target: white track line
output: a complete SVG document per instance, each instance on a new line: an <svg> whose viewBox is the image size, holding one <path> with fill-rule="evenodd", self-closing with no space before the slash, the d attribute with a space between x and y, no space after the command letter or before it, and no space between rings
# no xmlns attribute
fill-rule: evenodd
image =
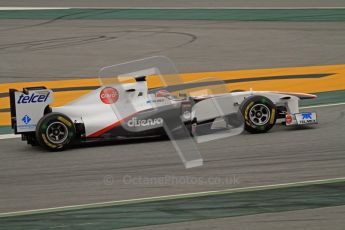
<svg viewBox="0 0 345 230"><path fill-rule="evenodd" d="M163 201L176 199L189 198L199 197L213 195L218 195L234 193L247 192L251 192L267 190L272 189L278 189L294 187L322 184L326 184L340 182L345 182L345 177L341 177L337 178L332 178L316 180L305 181L286 183L268 185L254 186L248 187L217 190L201 192L190 193L170 195L151 197L123 200L105 202L76 205L58 207L41 209L21 211L2 213L0 213L0 218L6 217L27 215L34 214L56 212L61 211L65 211L78 210L88 208L98 208L119 205L148 202L157 201Z"/></svg>
<svg viewBox="0 0 345 230"><path fill-rule="evenodd" d="M20 138L21 136L22 135L8 134L4 134L0 135L0 140L7 139Z"/></svg>
<svg viewBox="0 0 345 230"><path fill-rule="evenodd" d="M341 102L343 103L338 103L328 104L318 105L310 106L300 107L300 109L318 108L325 107L330 107L334 106L345 105L345 102ZM11 139L18 138L22 137L20 135L8 134L4 134L0 135L0 140Z"/></svg>

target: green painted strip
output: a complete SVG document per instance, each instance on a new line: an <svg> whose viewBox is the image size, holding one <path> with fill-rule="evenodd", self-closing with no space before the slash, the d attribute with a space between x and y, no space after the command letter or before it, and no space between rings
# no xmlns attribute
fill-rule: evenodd
<svg viewBox="0 0 345 230"><path fill-rule="evenodd" d="M127 19L150 20L225 20L248 21L345 21L345 9L61 9L59 10L24 10L0 11L0 19L41 19L45 20L70 19Z"/></svg>
<svg viewBox="0 0 345 230"><path fill-rule="evenodd" d="M98 208L64 211L56 213L44 213L32 215L9 217L0 219L0 229L48 229L52 228L73 229L83 228L84 229L115 229L173 223L180 222L249 215L309 209L345 205L345 181L333 181L333 182L276 188L270 188L261 190L247 191L236 193L229 193L187 198L120 205Z"/></svg>
<svg viewBox="0 0 345 230"><path fill-rule="evenodd" d="M87 204L68 206L52 208L33 210L22 211L5 213L0 213L0 218L7 217L21 216L30 215L41 214L54 213L64 211L69 211L85 209L94 208L101 208L105 207L122 205L133 204L137 204L141 203L172 200L188 198L192 198L206 196L220 195L233 193L248 192L261 191L265 190L286 188L313 185L326 184L340 182L345 182L345 177L340 178L335 178L319 180L308 181L296 182L281 184L268 185L249 187L229 189L210 191L191 193L183 194L170 195L155 197L139 198L135 199L114 201Z"/></svg>
<svg viewBox="0 0 345 230"><path fill-rule="evenodd" d="M11 127L9 126L0 126L0 135L3 134L8 134L13 133L13 131Z"/></svg>
<svg viewBox="0 0 345 230"><path fill-rule="evenodd" d="M318 96L316 99L308 100L304 100L300 101L300 106L307 106L320 105L336 103L340 103L345 102L345 90L341 90L337 91L323 92L317 93L313 93Z"/></svg>

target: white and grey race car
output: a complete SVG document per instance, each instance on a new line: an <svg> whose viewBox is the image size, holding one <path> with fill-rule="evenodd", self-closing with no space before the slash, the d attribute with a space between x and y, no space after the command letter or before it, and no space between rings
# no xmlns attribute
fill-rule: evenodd
<svg viewBox="0 0 345 230"><path fill-rule="evenodd" d="M242 127L250 133L263 133L269 131L279 118L286 125L301 125L317 123L316 113L310 112L299 112L299 100L316 98L315 95L300 93L289 93L258 91L233 92L214 95L189 96L185 95L174 96L165 89L148 90L146 76L139 76L133 78L134 82L130 83L102 86L83 96L61 107L50 107L53 100L53 91L44 87L36 87L24 88L21 92L10 88L11 121L15 134L21 134L23 140L32 145L39 145L53 151L61 150L70 145L105 140L112 140L120 138L141 137L160 135L165 135L167 131L177 132L182 125L189 131L191 136L200 135L205 131L204 127L208 127L211 132L213 128L213 123L222 118L226 126L234 128Z"/></svg>

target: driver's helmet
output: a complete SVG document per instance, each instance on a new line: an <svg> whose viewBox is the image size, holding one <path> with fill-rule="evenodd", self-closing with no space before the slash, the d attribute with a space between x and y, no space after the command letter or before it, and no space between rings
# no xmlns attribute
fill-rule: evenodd
<svg viewBox="0 0 345 230"><path fill-rule="evenodd" d="M165 90L160 90L158 91L157 91L155 95L157 96L155 97L171 97L171 93L169 91Z"/></svg>

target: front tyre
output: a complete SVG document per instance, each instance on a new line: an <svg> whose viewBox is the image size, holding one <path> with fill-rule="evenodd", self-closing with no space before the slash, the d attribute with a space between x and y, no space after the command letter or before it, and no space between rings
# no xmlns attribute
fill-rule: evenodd
<svg viewBox="0 0 345 230"><path fill-rule="evenodd" d="M60 151L64 149L74 138L76 133L75 127L72 121L68 117L63 114L59 113L50 113L42 117L38 123L36 129L36 138L39 144L43 147L51 151Z"/></svg>
<svg viewBox="0 0 345 230"><path fill-rule="evenodd" d="M276 119L276 106L271 100L266 97L257 95L259 96L252 96L248 98L242 103L241 107L241 111L243 115L245 123L245 130L251 133L264 133L268 131L275 125Z"/></svg>

